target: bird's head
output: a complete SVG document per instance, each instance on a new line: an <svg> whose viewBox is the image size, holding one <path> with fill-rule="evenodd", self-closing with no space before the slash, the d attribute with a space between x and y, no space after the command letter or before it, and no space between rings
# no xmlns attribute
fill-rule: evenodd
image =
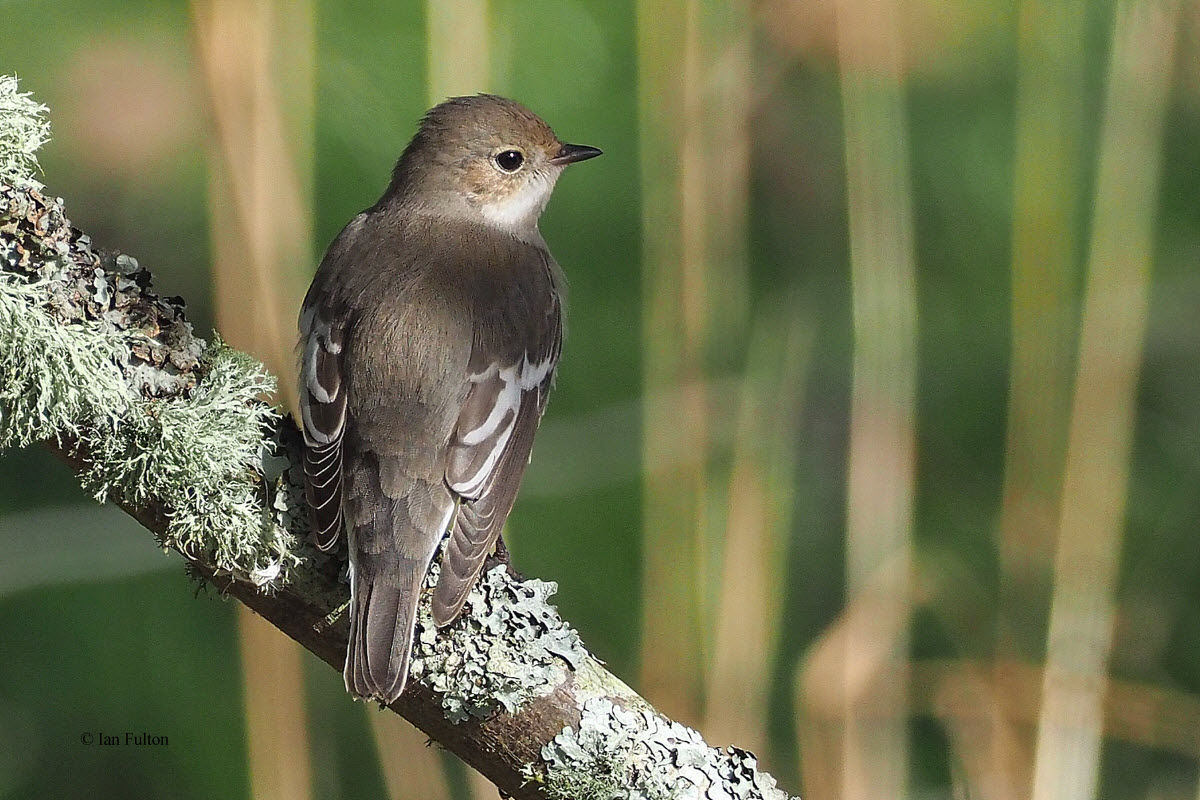
<svg viewBox="0 0 1200 800"><path fill-rule="evenodd" d="M484 94L451 98L430 110L396 166L391 189L411 203L423 206L430 211L477 220L521 238L537 237L537 221L545 207L558 178L567 165L601 155L599 148L562 143L544 121L522 105L502 97Z"/></svg>

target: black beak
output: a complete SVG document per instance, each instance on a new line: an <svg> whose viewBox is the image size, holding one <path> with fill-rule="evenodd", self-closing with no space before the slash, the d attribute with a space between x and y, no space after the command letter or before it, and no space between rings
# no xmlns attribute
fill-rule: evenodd
<svg viewBox="0 0 1200 800"><path fill-rule="evenodd" d="M600 149L586 145L564 144L553 158L549 159L551 164L560 165L566 165L582 161L593 158L603 154Z"/></svg>

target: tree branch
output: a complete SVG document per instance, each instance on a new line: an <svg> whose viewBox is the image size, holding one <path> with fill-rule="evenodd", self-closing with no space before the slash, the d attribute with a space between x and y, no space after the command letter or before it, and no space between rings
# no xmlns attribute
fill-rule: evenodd
<svg viewBox="0 0 1200 800"><path fill-rule="evenodd" d="M257 399L274 385L259 364L219 343L194 338L180 299L163 299L152 292L149 274L128 257L101 252L66 220L61 201L42 195L28 165L11 154L31 154L45 134L40 108L16 92L15 81L0 78L0 166L17 163L0 177L0 449L42 441L58 454L100 500L112 500L154 534L160 543L182 552L195 574L249 607L337 670L342 668L347 641L345 552L323 555L310 545L300 483L300 438L294 424ZM403 696L390 707L494 782L503 792L518 798L787 798L745 750L709 748L696 732L663 717L593 658L547 600L557 588L553 583L517 579L498 566L485 574L458 623L438 631L423 601L411 679Z"/></svg>

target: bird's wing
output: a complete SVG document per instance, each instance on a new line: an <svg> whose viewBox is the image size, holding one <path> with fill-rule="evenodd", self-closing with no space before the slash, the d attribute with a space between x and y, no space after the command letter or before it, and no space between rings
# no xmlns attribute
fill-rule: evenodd
<svg viewBox="0 0 1200 800"><path fill-rule="evenodd" d="M305 446L304 463L306 495L317 545L321 550L330 550L337 541L342 525L342 445L346 424L346 393L341 362L346 332L322 317L322 307L306 305L301 317L301 395L300 399Z"/></svg>
<svg viewBox="0 0 1200 800"><path fill-rule="evenodd" d="M444 546L439 579L433 598L434 622L445 626L457 616L500 534L514 501L530 457L534 436L543 413L562 345L562 311L558 294L550 291L544 324L529 332L531 347L515 358L499 356L478 340L472 354L468 393L449 444L446 473L447 486L462 499L452 534Z"/></svg>

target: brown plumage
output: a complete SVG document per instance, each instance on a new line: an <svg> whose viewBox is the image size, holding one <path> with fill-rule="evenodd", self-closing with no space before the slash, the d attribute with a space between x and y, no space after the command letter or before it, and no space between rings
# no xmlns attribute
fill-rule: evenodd
<svg viewBox="0 0 1200 800"><path fill-rule="evenodd" d="M512 508L546 402L562 343L565 282L536 225L558 175L567 164L600 154L593 148L562 144L540 119L513 101L482 95L452 99L430 111L398 163L388 190L376 205L354 218L329 247L310 288L301 313L301 396L306 448L306 488L319 548L332 548L343 526L348 531L351 566L351 631L345 671L347 689L358 696L391 702L404 690L421 584L443 541L440 578L432 599L435 623L446 626L457 617Z"/></svg>

